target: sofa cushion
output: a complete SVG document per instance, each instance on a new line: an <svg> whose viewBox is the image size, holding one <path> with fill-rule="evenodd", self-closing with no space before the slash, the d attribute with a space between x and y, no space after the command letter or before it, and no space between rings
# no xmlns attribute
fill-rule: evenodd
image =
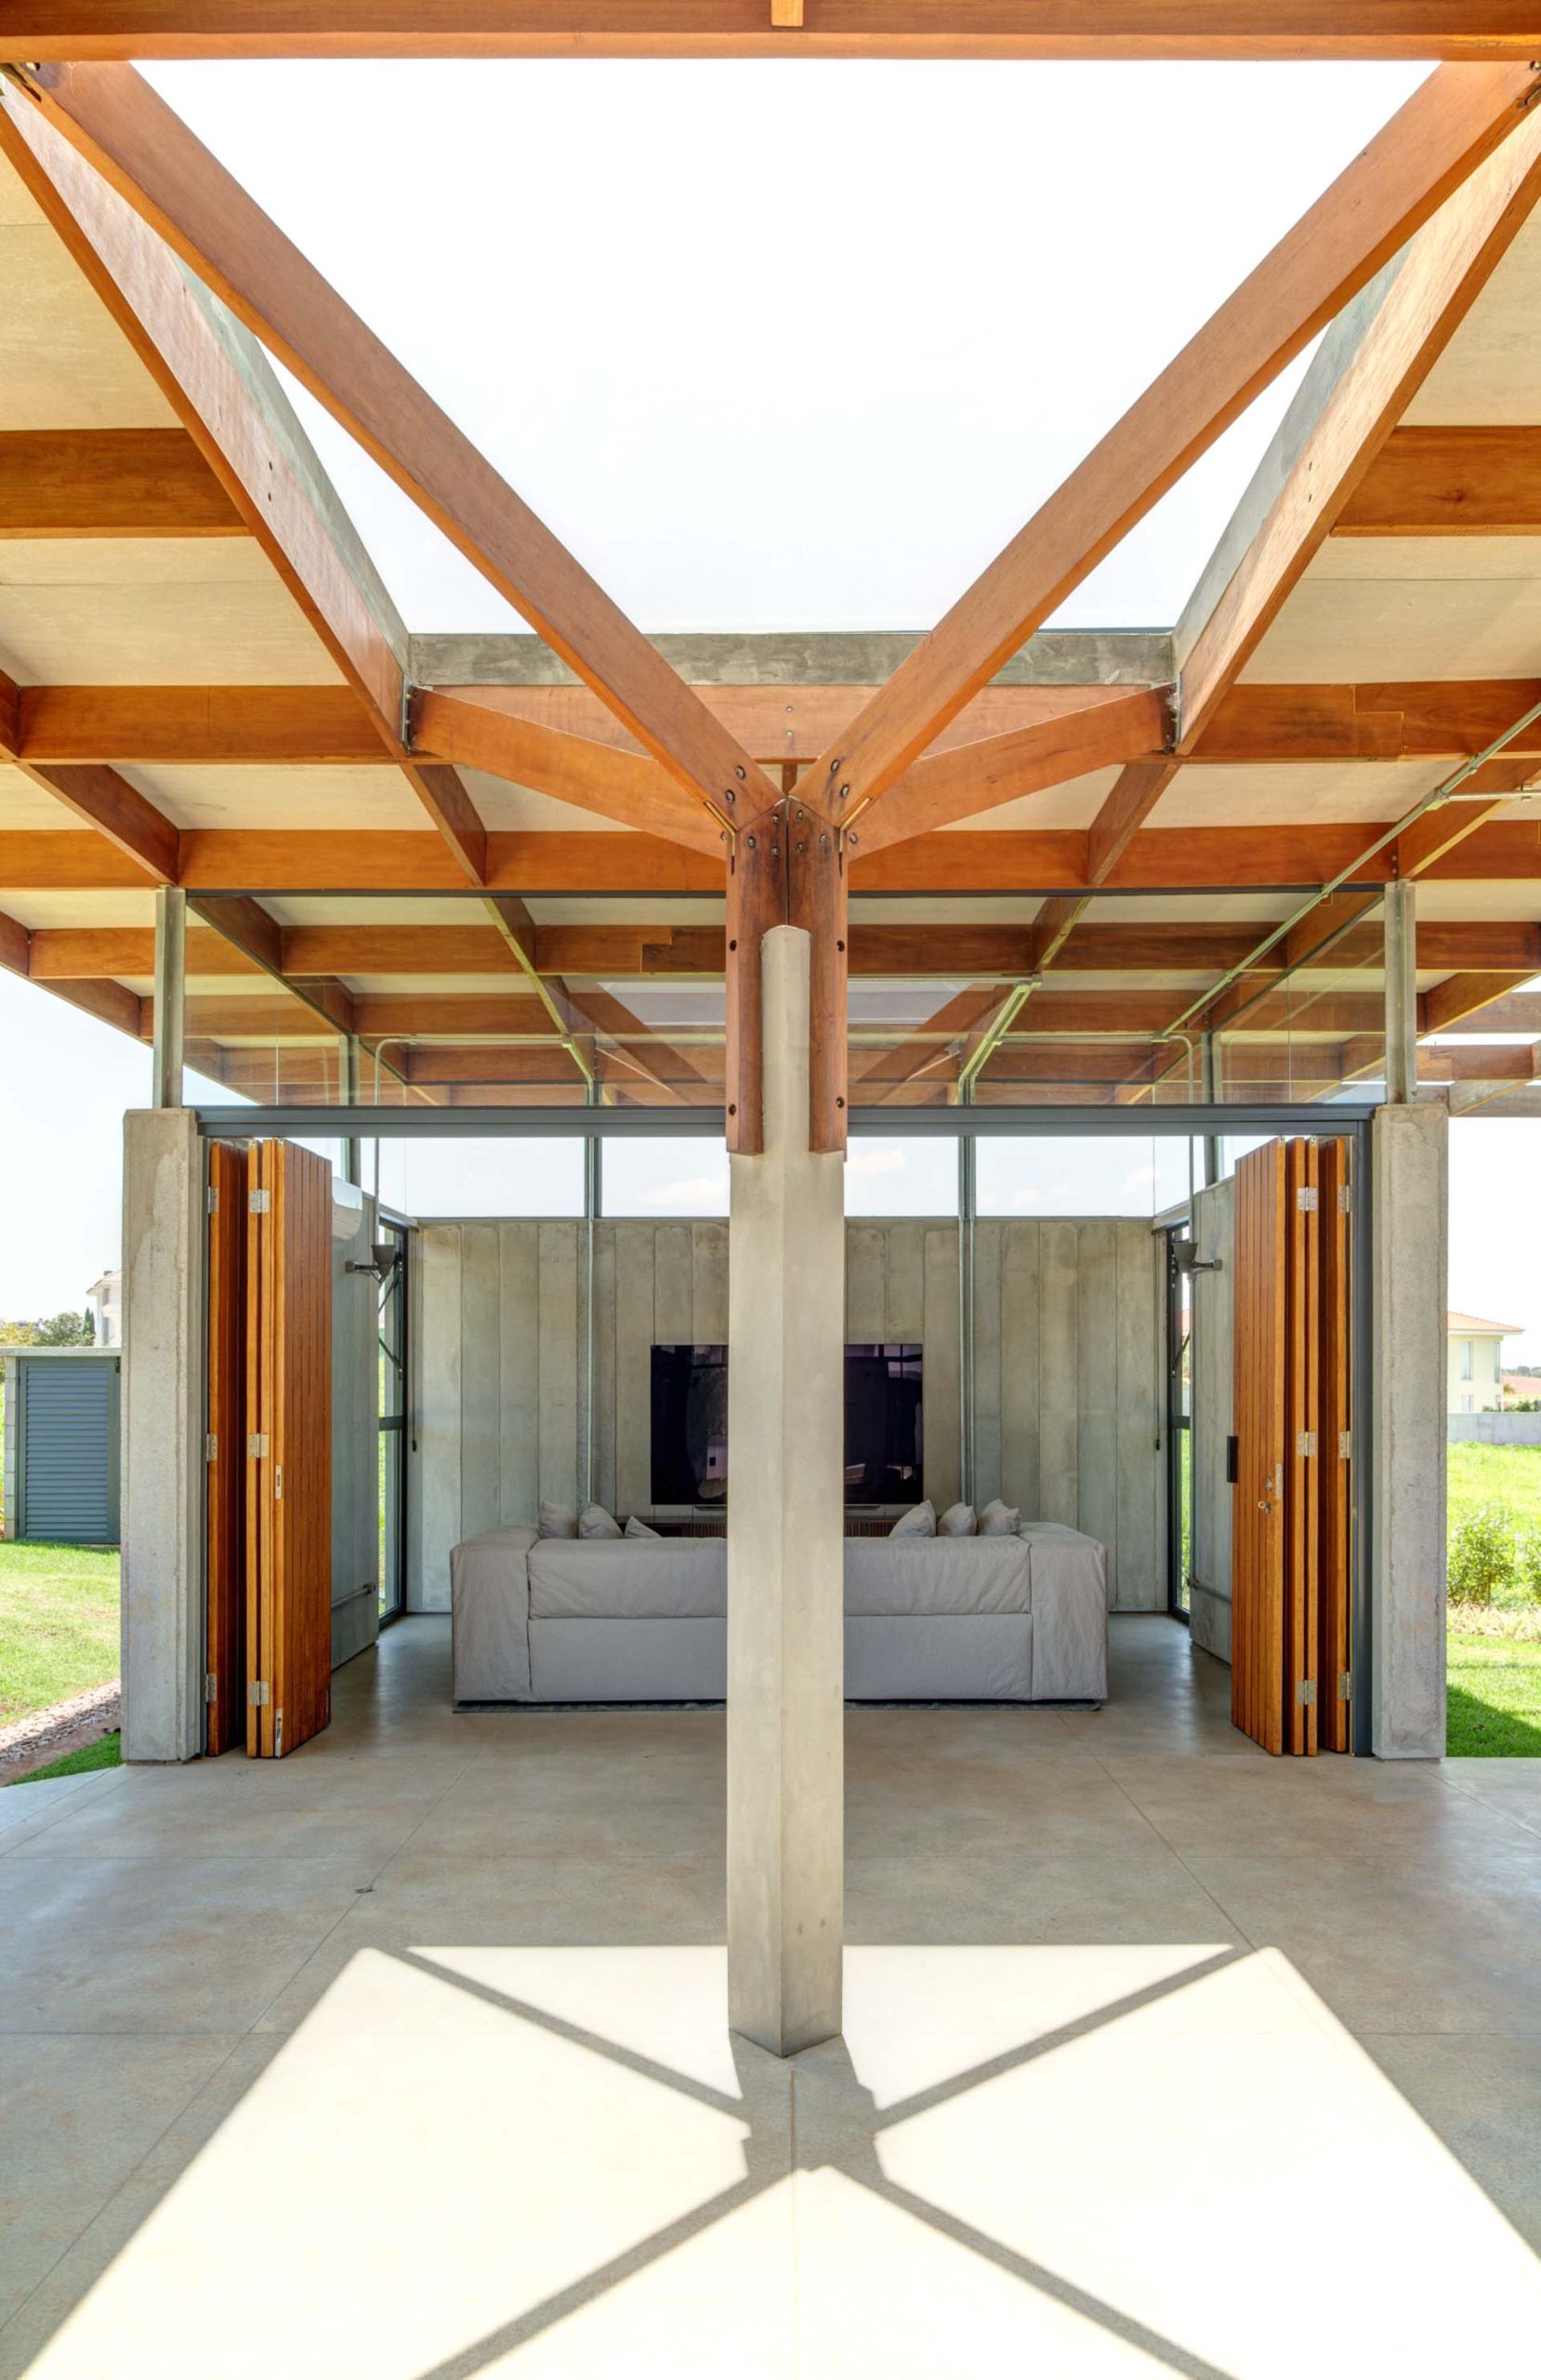
<svg viewBox="0 0 1541 2380"><path fill-rule="evenodd" d="M600 1503L589 1502L579 1514L576 1535L579 1539L586 1541L616 1540L622 1536L623 1531L612 1514Z"/></svg>
<svg viewBox="0 0 1541 2380"><path fill-rule="evenodd" d="M981 1536L989 1537L1016 1534L1021 1527L1021 1514L1020 1508L1009 1508L998 1497L985 1506L980 1514L978 1531Z"/></svg>
<svg viewBox="0 0 1541 2380"><path fill-rule="evenodd" d="M541 1540L570 1540L575 1537L577 1530L577 1508L542 1501L538 1507L538 1535Z"/></svg>
<svg viewBox="0 0 1541 2380"><path fill-rule="evenodd" d="M529 1557L530 1615L535 1619L723 1617L726 1612L727 1546L725 1539L664 1538L544 1541L532 1548Z"/></svg>
<svg viewBox="0 0 1541 2380"><path fill-rule="evenodd" d="M972 1538L976 1533L977 1524L974 1507L970 1504L959 1501L950 1506L940 1516L937 1526L938 1535L944 1538Z"/></svg>
<svg viewBox="0 0 1541 2380"><path fill-rule="evenodd" d="M661 1533L640 1520L638 1515L632 1514L626 1521L623 1534L626 1539L658 1540Z"/></svg>
<svg viewBox="0 0 1541 2380"><path fill-rule="evenodd" d="M889 1539L920 1538L933 1538L937 1532L937 1523L934 1506L929 1499L926 1499L902 1514L889 1532Z"/></svg>
<svg viewBox="0 0 1541 2380"><path fill-rule="evenodd" d="M844 1545L845 1609L852 1617L1022 1613L1031 1609L1031 1571L1027 1547L1021 1538L969 1539L850 1540Z"/></svg>

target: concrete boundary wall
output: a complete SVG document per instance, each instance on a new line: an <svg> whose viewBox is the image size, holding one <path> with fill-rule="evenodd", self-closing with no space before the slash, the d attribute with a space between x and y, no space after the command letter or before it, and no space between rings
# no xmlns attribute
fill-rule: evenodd
<svg viewBox="0 0 1541 2380"><path fill-rule="evenodd" d="M1476 1414L1450 1414L1446 1416L1446 1435L1448 1443L1472 1443L1500 1446L1541 1447L1541 1412L1495 1412Z"/></svg>

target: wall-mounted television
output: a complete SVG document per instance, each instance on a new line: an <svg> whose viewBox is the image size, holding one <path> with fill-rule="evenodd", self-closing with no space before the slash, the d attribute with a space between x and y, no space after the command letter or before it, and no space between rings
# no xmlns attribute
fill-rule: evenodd
<svg viewBox="0 0 1541 2380"><path fill-rule="evenodd" d="M922 1349L917 1342L848 1343L845 1352L845 1499L848 1505L902 1505L919 1502L924 1496ZM724 1506L729 1490L727 1355L726 1345L655 1344L652 1350L652 1442L651 1497L653 1507Z"/></svg>

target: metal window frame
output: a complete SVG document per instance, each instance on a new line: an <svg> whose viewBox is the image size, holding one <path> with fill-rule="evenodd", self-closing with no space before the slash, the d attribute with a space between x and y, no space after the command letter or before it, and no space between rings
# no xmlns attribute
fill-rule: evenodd
<svg viewBox="0 0 1541 2380"><path fill-rule="evenodd" d="M400 1341L400 1410L392 1416L378 1412L378 1387L376 1391L376 1448L381 1435L395 1435L399 1441L394 1515L391 1523L396 1534L395 1558L398 1596L393 1607L378 1609L377 1625L381 1632L407 1615L407 1583L411 1415L413 1381L410 1280L411 1246L415 1226L408 1220L377 1207L376 1230L400 1239L401 1262L393 1277ZM382 1579L376 1591L377 1596L385 1584Z"/></svg>
<svg viewBox="0 0 1541 2380"><path fill-rule="evenodd" d="M1203 1138L1243 1134L1349 1136L1374 1116L1384 1102L1300 1103L1220 1106L1189 1104L1150 1108L1089 1109L1078 1106L961 1105L931 1108L851 1107L847 1127L853 1136L955 1139L1002 1136L1038 1138ZM197 1107L198 1129L204 1136L242 1140L259 1137L396 1139L410 1138L725 1138L726 1121L722 1108L671 1109L511 1106L456 1109L364 1109L319 1104L269 1107L214 1105Z"/></svg>

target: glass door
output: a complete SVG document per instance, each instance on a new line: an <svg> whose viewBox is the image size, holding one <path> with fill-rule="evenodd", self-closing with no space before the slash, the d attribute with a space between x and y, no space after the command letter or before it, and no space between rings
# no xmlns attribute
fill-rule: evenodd
<svg viewBox="0 0 1541 2380"><path fill-rule="evenodd" d="M382 1626L401 1616L404 1606L407 1496L408 1351L407 1227L382 1215L376 1226L378 1245L393 1250L395 1260L382 1280L379 1293L378 1355L378 1447L379 1608Z"/></svg>
<svg viewBox="0 0 1541 2380"><path fill-rule="evenodd" d="M1186 1223L1166 1231L1166 1404L1168 1481L1168 1607L1174 1616L1189 1619L1193 1500L1192 1361L1192 1276L1179 1259L1179 1244L1192 1227Z"/></svg>

